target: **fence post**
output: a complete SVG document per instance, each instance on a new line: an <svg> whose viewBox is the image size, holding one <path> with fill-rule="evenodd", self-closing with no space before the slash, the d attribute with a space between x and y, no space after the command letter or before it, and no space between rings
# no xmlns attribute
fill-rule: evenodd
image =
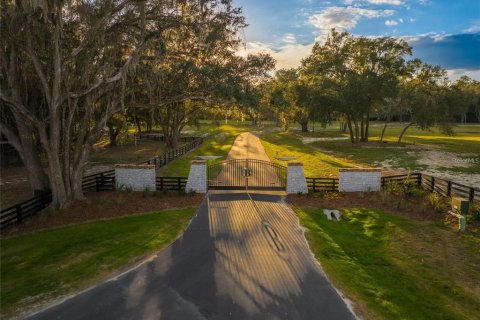
<svg viewBox="0 0 480 320"><path fill-rule="evenodd" d="M160 189L163 190L164 188L164 178L162 177L160 177Z"/></svg>
<svg viewBox="0 0 480 320"><path fill-rule="evenodd" d="M311 179L313 180L313 192L316 192L316 179L315 178Z"/></svg>
<svg viewBox="0 0 480 320"><path fill-rule="evenodd" d="M430 188L431 190L429 191L434 192L435 182L435 177L431 176L431 183Z"/></svg>
<svg viewBox="0 0 480 320"><path fill-rule="evenodd" d="M451 181L447 181L447 196L451 196L452 181L451 183Z"/></svg>
<svg viewBox="0 0 480 320"><path fill-rule="evenodd" d="M336 191L336 182L334 178L332 178L332 191Z"/></svg>
<svg viewBox="0 0 480 320"><path fill-rule="evenodd" d="M474 201L474 195L475 197L474 191L475 191L473 187L470 187L469 197L469 201L472 202Z"/></svg>
<svg viewBox="0 0 480 320"><path fill-rule="evenodd" d="M17 205L16 208L16 217L17 221L16 219L17 224L20 224L22 222L23 218L23 214L22 210L21 205Z"/></svg>
<svg viewBox="0 0 480 320"><path fill-rule="evenodd" d="M178 176L177 181L178 189L176 190L180 191L181 189L181 178L179 177Z"/></svg>
<svg viewBox="0 0 480 320"><path fill-rule="evenodd" d="M417 186L420 188L422 185L422 175L421 173L417 173Z"/></svg>

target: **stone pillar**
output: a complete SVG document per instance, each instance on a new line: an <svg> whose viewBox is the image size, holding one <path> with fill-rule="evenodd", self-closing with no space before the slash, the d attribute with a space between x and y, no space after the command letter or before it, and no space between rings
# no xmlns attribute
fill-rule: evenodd
<svg viewBox="0 0 480 320"><path fill-rule="evenodd" d="M122 164L116 164L115 167L115 178L116 188L119 189L123 187L126 188L130 188L134 191L143 191L147 189L151 191L156 191L156 180L155 165L144 165Z"/></svg>
<svg viewBox="0 0 480 320"><path fill-rule="evenodd" d="M203 160L191 160L191 166L188 178L185 189L186 193L193 191L197 193L207 193L207 161Z"/></svg>
<svg viewBox="0 0 480 320"><path fill-rule="evenodd" d="M288 163L287 170L287 194L296 194L300 193L303 194L308 193L308 189L306 179L304 173L303 163L298 163L292 162L294 163Z"/></svg>
<svg viewBox="0 0 480 320"><path fill-rule="evenodd" d="M381 188L381 169L369 168L340 168L339 171L339 192L360 192L379 191Z"/></svg>

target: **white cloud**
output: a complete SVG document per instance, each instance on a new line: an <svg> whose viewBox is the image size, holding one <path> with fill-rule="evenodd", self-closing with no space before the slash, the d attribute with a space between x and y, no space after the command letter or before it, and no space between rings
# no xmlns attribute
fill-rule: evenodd
<svg viewBox="0 0 480 320"><path fill-rule="evenodd" d="M414 22L417 20L414 18L410 18L409 20L410 22Z"/></svg>
<svg viewBox="0 0 480 320"><path fill-rule="evenodd" d="M396 5L402 5L404 2L401 0L367 0L368 3L375 4L379 4Z"/></svg>
<svg viewBox="0 0 480 320"><path fill-rule="evenodd" d="M271 45L266 43L258 42L248 42L245 48L243 48L236 53L241 56L245 56L249 54L266 53L270 54L277 62L276 69L289 68L295 68L300 66L301 60L309 55L314 44L310 44L288 43L276 49Z"/></svg>
<svg viewBox="0 0 480 320"><path fill-rule="evenodd" d="M398 22L394 20L386 20L385 23L386 26L394 26L398 25Z"/></svg>
<svg viewBox="0 0 480 320"><path fill-rule="evenodd" d="M480 25L473 25L468 28L462 31L469 33L473 33L480 32Z"/></svg>
<svg viewBox="0 0 480 320"><path fill-rule="evenodd" d="M334 7L329 7L309 17L309 23L320 30L320 39L333 28L340 30L346 30L354 28L356 26L360 19L364 18L369 19L383 17L392 15L396 12L393 10L381 10L367 9L349 6L347 7L342 7L332 6Z"/></svg>
<svg viewBox="0 0 480 320"><path fill-rule="evenodd" d="M296 43L296 39L295 35L291 33L286 33L288 34L285 34L282 40L283 42L288 43Z"/></svg>
<svg viewBox="0 0 480 320"><path fill-rule="evenodd" d="M480 69L475 70L459 69L451 69L446 71L449 79L453 81L459 79L460 77L465 75L476 81L480 81Z"/></svg>
<svg viewBox="0 0 480 320"><path fill-rule="evenodd" d="M404 22L403 18L398 19L399 22L402 23Z"/></svg>
<svg viewBox="0 0 480 320"><path fill-rule="evenodd" d="M401 36L400 38L404 40L409 43L415 42L420 40L422 38L419 36Z"/></svg>

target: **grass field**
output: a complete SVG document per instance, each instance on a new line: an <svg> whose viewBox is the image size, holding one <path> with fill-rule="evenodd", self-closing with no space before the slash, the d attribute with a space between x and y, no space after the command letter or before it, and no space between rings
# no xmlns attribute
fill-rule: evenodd
<svg viewBox="0 0 480 320"><path fill-rule="evenodd" d="M262 143L268 156L269 156L272 161L285 165L285 163L274 159L278 157L294 157L296 162L302 162L304 166L305 175L311 177L329 177L338 175L338 168L346 168L354 166L354 163L346 160L337 158L317 150L309 145L303 144L297 135L290 133L280 133L265 133L261 135Z"/></svg>
<svg viewBox="0 0 480 320"><path fill-rule="evenodd" d="M451 136L443 134L437 129L429 131L423 131L414 127L409 129L403 143L399 144L396 141L404 124L391 124L386 133L383 144L379 142L382 127L381 123L372 123L370 142L353 144L348 139L348 134L340 132L336 124L323 128L317 124L314 132L302 133L297 127L288 132L272 132L272 130L265 130L261 137L266 151L271 159L281 156L294 156L296 161L304 162L305 171L307 176L338 176L338 168L349 167L382 167L395 170L401 169L422 171L432 169L436 172L442 172L474 174L480 174L480 125L460 125L455 128L455 135ZM301 141L307 138L321 138L326 140L310 142ZM345 137L345 140L328 140L330 139ZM451 175L447 178L452 179Z"/></svg>
<svg viewBox="0 0 480 320"><path fill-rule="evenodd" d="M189 209L160 212L119 218L70 226L1 240L1 315L7 316L22 310L27 307L85 288L103 279L113 271L150 253L157 251L171 243L186 227L196 209Z"/></svg>
<svg viewBox="0 0 480 320"><path fill-rule="evenodd" d="M385 134L384 143L379 143L382 127L381 123L372 123L370 130L370 143L352 144L347 140L325 141L318 141L310 144L314 147L341 157L353 159L357 162L373 166L386 165L396 168L400 168L416 170L423 170L432 167L440 171L447 171L471 173L480 173L480 125L459 125L454 128L455 134L451 136L445 135L435 128L430 131L424 131L412 126L407 132L401 145L396 142L404 124L390 124ZM296 132L297 136L310 136L323 138L349 136L339 132L338 126L335 125L318 129L313 133L304 134ZM436 166L433 162L428 165L428 160L420 161L426 151L431 152L442 152L445 158L456 158L446 164Z"/></svg>
<svg viewBox="0 0 480 320"><path fill-rule="evenodd" d="M378 210L356 209L344 210L341 222L336 223L326 219L321 209L306 208L296 209L302 225L308 229L306 235L313 253L319 261L333 283L355 303L357 312L367 319L478 319L480 312L480 238L478 233L459 233L442 226L437 222L412 220L382 212Z"/></svg>

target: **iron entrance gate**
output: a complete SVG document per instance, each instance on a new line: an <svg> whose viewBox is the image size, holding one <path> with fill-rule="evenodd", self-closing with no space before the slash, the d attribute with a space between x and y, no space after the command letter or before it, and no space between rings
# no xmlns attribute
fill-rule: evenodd
<svg viewBox="0 0 480 320"><path fill-rule="evenodd" d="M255 190L286 190L286 179L287 171L285 166L279 165L269 161L250 159L237 159L235 160L229 160L214 164L208 166L208 188L214 190L242 190L246 189Z"/></svg>

